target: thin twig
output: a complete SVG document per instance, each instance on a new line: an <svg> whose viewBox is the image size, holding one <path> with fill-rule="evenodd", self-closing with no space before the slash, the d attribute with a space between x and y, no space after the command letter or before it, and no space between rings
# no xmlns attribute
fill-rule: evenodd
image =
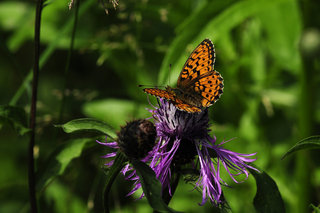
<svg viewBox="0 0 320 213"><path fill-rule="evenodd" d="M35 26L34 45L35 49L34 50L34 68L33 73L32 92L32 96L30 114L30 125L31 133L29 147L29 151L28 149L29 154L28 159L29 157L28 165L29 195L31 211L33 213L37 213L37 209L36 192L35 187L36 179L35 181L34 160L34 153L35 137L36 115L36 110L37 94L38 84L39 66L40 44L40 36L41 16L43 4L43 0L38 0L37 2L36 11Z"/></svg>
<svg viewBox="0 0 320 213"><path fill-rule="evenodd" d="M61 123L63 119L63 114L66 101L66 97L65 90L66 90L69 77L68 76L70 65L71 58L74 47L74 43L76 31L77 27L79 10L80 4L80 0L77 0L75 3L75 10L73 27L71 37L70 45L67 57L67 59L64 74L64 86L62 92L62 99L59 112L59 123Z"/></svg>

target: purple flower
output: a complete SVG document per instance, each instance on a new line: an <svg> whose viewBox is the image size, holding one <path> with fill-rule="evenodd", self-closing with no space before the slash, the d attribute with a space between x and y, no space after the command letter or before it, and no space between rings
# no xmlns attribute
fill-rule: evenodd
<svg viewBox="0 0 320 213"><path fill-rule="evenodd" d="M249 174L247 168L258 170L247 164L256 160L248 157L254 156L257 153L249 154L244 154L233 152L224 148L223 145L229 141L224 141L218 144L215 137L209 136L209 123L208 110L206 109L198 113L189 113L179 110L172 104L164 99L160 99L160 106L150 111L155 119L155 126L158 139L152 150L144 157L140 160L148 164L154 171L158 179L162 185L162 189L168 189L169 194L172 195L170 183L172 172L177 172L182 166L191 165L194 169L198 169L198 178L194 187L202 191L202 201L199 205L204 205L208 199L215 205L222 203L222 192L221 185L227 185L227 183L221 179L220 172L223 167L237 184L239 181L235 178L241 174L245 175L246 180ZM131 195L141 187L140 179L133 167L127 164L121 171L127 180L135 181L132 191L127 195ZM104 143L97 141L99 143L108 147L125 151L125 149L118 146L124 143L114 142ZM108 158L116 157L116 151L101 157ZM114 163L111 160L106 166L110 167ZM128 135L124 138L131 138ZM143 193L140 198L144 197Z"/></svg>
<svg viewBox="0 0 320 213"><path fill-rule="evenodd" d="M178 168L183 165L190 164L195 168L199 168L199 177L194 188L199 188L202 192L202 200L201 205L205 204L208 198L216 205L221 203L221 194L222 196L221 184L227 185L220 177L221 164L237 184L238 182L235 177L244 173L247 179L249 174L247 168L256 169L246 164L257 160L248 158L255 155L257 153L249 154L240 154L223 148L222 145L228 141L217 144L216 139L209 136L209 123L208 110L206 109L199 113L189 113L178 110L175 106L163 99L160 99L160 106L151 111L155 120L156 129L159 141L155 146L152 152L148 153L151 160L150 166L154 171L162 184L163 189L168 188L171 195L170 182L172 170ZM198 161L196 158L198 155Z"/></svg>

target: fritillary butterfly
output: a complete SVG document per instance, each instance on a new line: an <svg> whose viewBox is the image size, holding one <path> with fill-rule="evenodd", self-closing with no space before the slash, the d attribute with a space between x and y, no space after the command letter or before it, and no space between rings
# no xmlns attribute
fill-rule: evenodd
<svg viewBox="0 0 320 213"><path fill-rule="evenodd" d="M215 56L214 46L210 39L205 39L199 44L191 54L184 65L177 82L177 88L172 88L167 86L165 90L154 88L146 88L142 91L157 97L164 98L170 101L180 110L185 111L190 113L201 112L202 109L210 106L217 101L223 92L223 78L218 72L214 70Z"/></svg>

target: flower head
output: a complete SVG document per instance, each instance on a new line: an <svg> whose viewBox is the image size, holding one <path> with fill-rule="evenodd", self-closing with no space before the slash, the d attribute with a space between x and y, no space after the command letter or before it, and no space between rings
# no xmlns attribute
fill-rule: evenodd
<svg viewBox="0 0 320 213"><path fill-rule="evenodd" d="M162 184L163 188L168 188L170 194L170 182L172 170L188 163L192 164L195 168L199 167L199 177L196 183L196 188L201 189L203 195L201 205L203 205L208 199L215 204L221 203L221 184L226 184L220 177L221 164L230 175L233 180L237 183L239 182L234 177L243 173L248 178L248 173L247 168L253 168L245 163L256 161L254 159L246 158L255 155L255 153L246 155L230 151L221 147L225 142L218 144L216 142L216 138L209 136L209 123L208 110L206 109L199 113L189 113L179 110L172 104L161 98L159 107L151 111L153 115L159 140L152 152L150 167L155 171L157 177ZM196 162L196 156L198 156L198 160ZM210 153L214 153L213 157Z"/></svg>
<svg viewBox="0 0 320 213"><path fill-rule="evenodd" d="M205 204L208 199L214 204L217 205L222 203L222 192L221 185L228 185L225 181L221 179L220 172L223 167L235 182L240 183L235 177L243 173L247 179L249 174L246 168L256 169L247 164L256 160L251 158L256 153L250 154L242 154L225 149L223 146L227 141L217 143L216 138L210 136L208 110L205 109L199 113L189 113L179 110L172 104L164 99L160 99L160 106L150 111L155 119L155 129L158 139L151 151L151 146L138 152L133 149L139 147L139 141L143 141L155 140L155 133L150 136L140 136L150 132L153 126L146 125L133 136L137 127L142 127L136 123L128 123L126 127L121 130L118 142L104 143L98 142L109 147L122 150L128 156L140 156L141 161L148 163L155 173L157 178L161 183L163 189L167 189L171 196L171 188L170 183L172 172L177 172L182 166L191 165L194 169L198 169L198 178L195 184L195 188L199 189L202 193L202 201L200 205ZM128 164L121 170L126 179L135 181L133 189L128 195L132 194L142 186L135 170ZM116 151L103 156L105 158L115 157ZM113 160L105 165L112 166ZM145 196L142 193L141 197Z"/></svg>
<svg viewBox="0 0 320 213"><path fill-rule="evenodd" d="M142 120L129 121L126 126L122 127L118 135L118 140L114 142L104 142L96 141L99 143L106 146L111 148L120 150L129 158L134 158L139 159L144 162L148 161L150 157L146 154L153 148L156 138L156 131L155 127L152 122L146 120ZM135 181L133 190L127 195L132 195L135 191L141 187L141 183L135 171L128 162L121 171L127 180L131 180ZM101 156L104 158L111 158L117 156L117 151ZM108 167L112 166L114 161L112 160L104 165Z"/></svg>

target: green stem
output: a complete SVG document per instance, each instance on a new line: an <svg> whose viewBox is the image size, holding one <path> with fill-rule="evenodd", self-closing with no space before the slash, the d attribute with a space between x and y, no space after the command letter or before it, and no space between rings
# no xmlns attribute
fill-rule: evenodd
<svg viewBox="0 0 320 213"><path fill-rule="evenodd" d="M171 182L171 194L170 196L169 190L167 187L163 192L163 193L162 197L164 202L168 205L172 198L177 188L180 178L180 173L176 173L173 178Z"/></svg>
<svg viewBox="0 0 320 213"><path fill-rule="evenodd" d="M301 47L302 61L302 65L300 79L300 85L299 104L298 124L299 130L298 134L299 139L297 141L304 138L308 137L313 134L314 119L315 111L315 105L316 95L314 91L316 91L316 70L315 61L318 60L318 52L310 52L302 42ZM311 181L311 177L313 173L311 166L310 151L305 150L297 153L296 163L297 161L296 177L298 188L297 194L299 195L297 204L296 208L297 212L308 212L310 211L309 207L311 203L311 194L312 188ZM305 29L316 27L317 23L315 23L310 12L311 8L316 6L312 1L306 0L301 1L303 11L302 9L303 24ZM302 36L307 33L307 30L303 30L304 34Z"/></svg>
<svg viewBox="0 0 320 213"><path fill-rule="evenodd" d="M113 164L108 173L108 174L105 187L104 189L103 196L104 211L105 213L109 213L109 207L108 203L109 197L109 193L111 189L111 187L115 179L123 167L124 163L125 162L127 161L127 157L120 152L118 152Z"/></svg>
<svg viewBox="0 0 320 213"><path fill-rule="evenodd" d="M35 134L36 121L37 97L39 70L40 43L40 35L41 17L43 4L43 0L38 0L37 2L36 11L35 26L34 45L35 49L34 50L34 64L33 75L32 90L32 94L30 114L30 125L31 133L28 154L29 152L28 160L29 158L28 165L28 171L29 191L29 195L31 212L37 213L37 209L36 192L35 187L36 179L35 181L34 156Z"/></svg>
<svg viewBox="0 0 320 213"><path fill-rule="evenodd" d="M74 43L77 26L79 13L80 0L76 0L75 6L75 10L73 26L71 37L70 45L67 57L67 59L64 74L64 86L62 92L62 99L59 112L59 123L63 122L62 121L64 108L66 102L66 98L65 91L67 87L68 79L68 74L70 65L71 57L74 47Z"/></svg>

